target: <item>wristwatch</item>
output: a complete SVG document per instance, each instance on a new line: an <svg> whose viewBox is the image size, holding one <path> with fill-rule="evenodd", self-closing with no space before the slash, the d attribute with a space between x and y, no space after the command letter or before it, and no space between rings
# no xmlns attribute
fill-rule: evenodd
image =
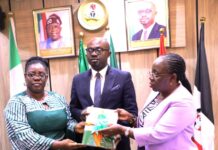
<svg viewBox="0 0 218 150"><path fill-rule="evenodd" d="M124 133L124 134L127 138L129 135L130 127L126 127L126 129Z"/></svg>

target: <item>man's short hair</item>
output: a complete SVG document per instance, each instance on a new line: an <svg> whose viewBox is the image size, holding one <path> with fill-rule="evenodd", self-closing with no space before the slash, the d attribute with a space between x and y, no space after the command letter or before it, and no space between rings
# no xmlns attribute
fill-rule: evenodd
<svg viewBox="0 0 218 150"><path fill-rule="evenodd" d="M47 20L46 25L53 24L51 23L56 23L60 25L62 24L62 22L59 16L55 14L52 14L52 16L51 14Z"/></svg>

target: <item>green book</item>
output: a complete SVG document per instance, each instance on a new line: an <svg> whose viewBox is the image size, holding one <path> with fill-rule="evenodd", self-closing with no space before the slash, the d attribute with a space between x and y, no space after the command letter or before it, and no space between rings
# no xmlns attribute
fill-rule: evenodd
<svg viewBox="0 0 218 150"><path fill-rule="evenodd" d="M91 107L87 110L89 113L89 114L86 119L86 123L83 136L82 143L82 144L87 145L93 147L99 147L107 149L115 149L116 147L116 145L114 137L103 137L100 133L99 135L98 131L108 127L109 124L116 124L118 119L118 114L113 110L109 109L105 109L93 107Z"/></svg>

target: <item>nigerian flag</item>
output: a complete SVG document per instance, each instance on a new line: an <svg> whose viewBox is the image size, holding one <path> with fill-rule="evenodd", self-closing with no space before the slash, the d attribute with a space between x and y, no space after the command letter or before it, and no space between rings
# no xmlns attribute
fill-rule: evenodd
<svg viewBox="0 0 218 150"><path fill-rule="evenodd" d="M110 49L111 53L110 58L110 66L116 68L118 68L117 61L116 57L115 50L113 43L113 41L111 35L110 36Z"/></svg>
<svg viewBox="0 0 218 150"><path fill-rule="evenodd" d="M79 72L81 73L87 71L89 68L88 62L86 56L83 44L83 41L81 37L79 45L79 57L78 61L79 67Z"/></svg>
<svg viewBox="0 0 218 150"><path fill-rule="evenodd" d="M109 30L108 28L104 35L105 39L106 38L110 45L110 53L111 51L110 60L110 66L114 68L118 68L118 66L116 56L115 50L113 42L112 37L109 31Z"/></svg>
<svg viewBox="0 0 218 150"><path fill-rule="evenodd" d="M16 43L14 32L14 25L13 18L10 18L9 29L9 40L10 54L10 58L9 63L10 61L10 97L14 96L14 95L19 93L25 90L26 89L25 84L24 75L22 66L18 52L18 49Z"/></svg>

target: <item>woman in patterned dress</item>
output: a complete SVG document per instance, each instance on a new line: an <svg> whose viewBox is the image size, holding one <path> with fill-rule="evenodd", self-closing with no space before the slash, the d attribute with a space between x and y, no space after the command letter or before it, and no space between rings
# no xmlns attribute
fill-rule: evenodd
<svg viewBox="0 0 218 150"><path fill-rule="evenodd" d="M69 109L68 105L65 98L55 92L47 91L44 89L47 81L49 72L48 68L48 64L46 60L40 57L32 57L26 62L25 69L25 78L27 89L24 91L10 98L10 99L4 111L7 129L9 138L12 145L12 150L57 150L69 150L81 147L81 146L69 138L67 138L67 134L72 136L74 132L82 133L84 126L84 122L78 123L72 118Z"/></svg>

